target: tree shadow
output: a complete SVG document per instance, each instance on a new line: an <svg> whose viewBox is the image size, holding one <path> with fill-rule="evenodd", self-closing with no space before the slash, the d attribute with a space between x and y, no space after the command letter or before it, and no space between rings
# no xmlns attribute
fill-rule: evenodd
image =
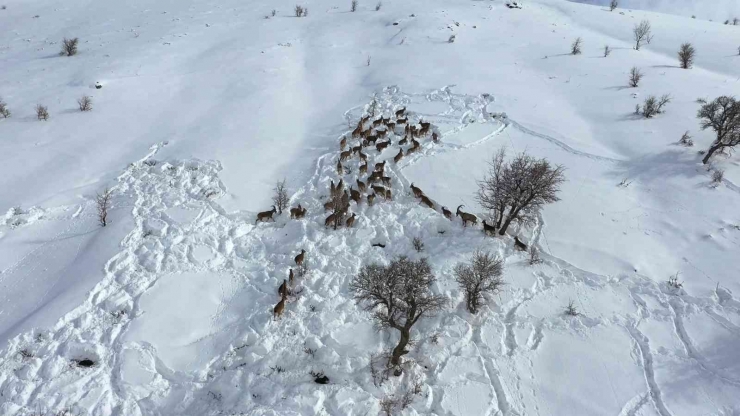
<svg viewBox="0 0 740 416"><path fill-rule="evenodd" d="M638 180L643 184L661 183L665 182L665 178L683 177L687 179L693 179L697 177L705 177L705 174L699 165L700 161L695 152L688 152L683 149L667 149L660 153L647 155L641 158L634 160L624 161L616 164L613 170L607 172L608 175L613 176L617 181L627 177L633 180Z"/></svg>
<svg viewBox="0 0 740 416"><path fill-rule="evenodd" d="M675 68L680 69L680 66L674 65L653 65L652 68Z"/></svg>
<svg viewBox="0 0 740 416"><path fill-rule="evenodd" d="M631 89L632 87L621 85L623 86L618 86L608 87L602 88L605 90L615 90L620 91L626 89Z"/></svg>

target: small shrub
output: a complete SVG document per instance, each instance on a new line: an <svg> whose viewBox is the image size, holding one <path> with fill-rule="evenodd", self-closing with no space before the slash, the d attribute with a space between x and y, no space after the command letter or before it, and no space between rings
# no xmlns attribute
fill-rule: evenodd
<svg viewBox="0 0 740 416"><path fill-rule="evenodd" d="M92 99L90 96L84 95L79 99L77 101L79 110L83 112L90 111L92 110Z"/></svg>
<svg viewBox="0 0 740 416"><path fill-rule="evenodd" d="M351 12L355 12L357 10L358 2L357 0L352 0L351 2L351 6L350 10Z"/></svg>
<svg viewBox="0 0 740 416"><path fill-rule="evenodd" d="M312 357L316 356L315 355L315 350L310 348L306 346L305 348L304 346L304 352L308 355Z"/></svg>
<svg viewBox="0 0 740 416"><path fill-rule="evenodd" d="M37 119L46 121L49 117L49 115L47 107L40 104L38 105L37 105L35 109L36 109Z"/></svg>
<svg viewBox="0 0 740 416"><path fill-rule="evenodd" d="M611 51L610 47L607 45L605 45L604 50L604 57L608 57L610 55Z"/></svg>
<svg viewBox="0 0 740 416"><path fill-rule="evenodd" d="M683 283L678 280L679 275L678 271L675 275L670 276L667 283L669 287L671 287L675 289L680 289L682 288L682 284Z"/></svg>
<svg viewBox="0 0 740 416"><path fill-rule="evenodd" d="M0 97L0 116L2 116L4 118L8 118L11 116L11 112L10 111L7 107L7 105Z"/></svg>
<svg viewBox="0 0 740 416"><path fill-rule="evenodd" d="M689 69L693 64L695 57L695 48L689 43L682 44L678 53L679 60L681 68L685 69Z"/></svg>
<svg viewBox="0 0 740 416"><path fill-rule="evenodd" d="M573 300L570 300L569 304L568 305L565 309L565 314L569 316L578 316L579 314Z"/></svg>
<svg viewBox="0 0 740 416"><path fill-rule="evenodd" d="M270 367L270 369L279 374L285 372L285 369L283 367L279 366L274 366L276 367Z"/></svg>
<svg viewBox="0 0 740 416"><path fill-rule="evenodd" d="M717 185L721 184L724 178L724 170L720 169L714 169L712 173L712 183L716 185Z"/></svg>
<svg viewBox="0 0 740 416"><path fill-rule="evenodd" d="M682 136L680 140L679 139L679 144L683 145L687 147L691 147L695 144L694 143L691 136L689 135L689 131L686 131Z"/></svg>
<svg viewBox="0 0 740 416"><path fill-rule="evenodd" d="M454 43L456 38L456 34L455 36L454 34L450 36L448 40L448 43Z"/></svg>
<svg viewBox="0 0 740 416"><path fill-rule="evenodd" d="M371 62L371 56L369 55L367 56L366 65L369 66L370 66Z"/></svg>
<svg viewBox="0 0 740 416"><path fill-rule="evenodd" d="M30 350L26 349L23 349L19 351L19 355L20 355L22 359L26 360L34 357L34 355Z"/></svg>
<svg viewBox="0 0 740 416"><path fill-rule="evenodd" d="M66 56L71 56L76 55L78 51L77 47L79 39L75 38L70 39L64 38L62 42L62 48L59 55Z"/></svg>
<svg viewBox="0 0 740 416"><path fill-rule="evenodd" d="M425 249L424 244L421 238L419 237L414 237L412 241L413 246L416 251L420 253L421 252Z"/></svg>
<svg viewBox="0 0 740 416"><path fill-rule="evenodd" d="M667 94L662 96L659 100L654 96L649 96L644 102L642 108L642 115L646 118L651 118L655 115L660 114L664 112L664 108L671 100L671 96Z"/></svg>
<svg viewBox="0 0 740 416"><path fill-rule="evenodd" d="M634 88L638 87L641 80L643 76L642 72L636 67L632 67L630 71L629 82L629 86Z"/></svg>
<svg viewBox="0 0 740 416"><path fill-rule="evenodd" d="M274 17L276 16L276 11L274 8L271 12L271 16Z"/></svg>
<svg viewBox="0 0 740 416"><path fill-rule="evenodd" d="M733 25L737 25L740 24L740 18L735 17L734 19L733 17L733 22L732 20Z"/></svg>
<svg viewBox="0 0 740 416"><path fill-rule="evenodd" d="M387 416L391 416L395 414L395 409L398 405L398 401L391 395L387 396L380 401L380 405L381 411L385 413Z"/></svg>
<svg viewBox="0 0 740 416"><path fill-rule="evenodd" d="M618 0L611 0L610 5L610 11L614 11L618 6Z"/></svg>
<svg viewBox="0 0 740 416"><path fill-rule="evenodd" d="M430 337L430 342L431 340L432 344L436 345L439 343L440 333L435 333Z"/></svg>
<svg viewBox="0 0 740 416"><path fill-rule="evenodd" d="M382 6L382 2L379 1L376 5L375 7L375 11L379 11L380 10Z"/></svg>
<svg viewBox="0 0 740 416"><path fill-rule="evenodd" d="M298 17L302 17L304 16L304 12L305 10L303 6L297 5L295 7L295 16Z"/></svg>
<svg viewBox="0 0 740 416"><path fill-rule="evenodd" d="M106 227L107 223L108 212L110 207L110 200L112 194L110 190L106 188L103 193L96 196L96 205L98 217L98 220L101 226Z"/></svg>
<svg viewBox="0 0 740 416"><path fill-rule="evenodd" d="M311 312L316 312L316 306L314 305L310 305L309 308Z"/></svg>
<svg viewBox="0 0 740 416"><path fill-rule="evenodd" d="M582 39L581 37L577 37L571 46L571 54L573 55L577 55L582 53Z"/></svg>
<svg viewBox="0 0 740 416"><path fill-rule="evenodd" d="M529 262L530 265L534 265L539 264L543 262L539 254L539 250L533 245L532 245L529 250L530 257Z"/></svg>

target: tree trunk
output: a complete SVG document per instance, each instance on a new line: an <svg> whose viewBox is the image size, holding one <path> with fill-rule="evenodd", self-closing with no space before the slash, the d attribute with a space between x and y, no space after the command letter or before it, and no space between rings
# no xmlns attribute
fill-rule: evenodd
<svg viewBox="0 0 740 416"><path fill-rule="evenodd" d="M703 159L703 164L707 164L712 155L718 150L723 147L721 144L716 144L710 147L710 148Z"/></svg>
<svg viewBox="0 0 740 416"><path fill-rule="evenodd" d="M399 329L400 333L400 337L399 341L397 345L392 352L391 361L390 361L393 366L399 366L401 357L409 352L406 349L410 339L410 329L402 328ZM395 375L400 375L399 373Z"/></svg>

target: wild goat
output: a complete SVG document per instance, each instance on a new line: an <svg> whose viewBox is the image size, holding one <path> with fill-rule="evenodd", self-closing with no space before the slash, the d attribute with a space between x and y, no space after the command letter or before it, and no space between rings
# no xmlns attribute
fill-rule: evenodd
<svg viewBox="0 0 740 416"><path fill-rule="evenodd" d="M381 118L377 119L372 122L372 126L375 127L379 126L383 121L383 120L382 116Z"/></svg>
<svg viewBox="0 0 740 416"><path fill-rule="evenodd" d="M383 142L381 142L376 144L376 150L378 150L378 152L381 152L391 144L390 140L387 141Z"/></svg>
<svg viewBox="0 0 740 416"><path fill-rule="evenodd" d="M432 140L435 142L438 142L439 141L439 137L437 133L438 132L433 132L432 136Z"/></svg>
<svg viewBox="0 0 740 416"><path fill-rule="evenodd" d="M407 117L405 118L398 118L396 122L398 124L406 124L408 122L408 118Z"/></svg>
<svg viewBox="0 0 740 416"><path fill-rule="evenodd" d="M415 184L411 183L410 187L415 197L419 198L424 195L423 194L422 190L414 185Z"/></svg>
<svg viewBox="0 0 740 416"><path fill-rule="evenodd" d="M384 186L391 187L391 182L392 178L391 177L383 176L381 179L381 181Z"/></svg>
<svg viewBox="0 0 740 416"><path fill-rule="evenodd" d="M272 208L273 209L269 211L259 212L257 215L257 219L255 223L269 219L274 221L273 216L277 211L274 205L273 204Z"/></svg>
<svg viewBox="0 0 740 416"><path fill-rule="evenodd" d="M386 189L382 186L376 186L374 185L371 187L376 194L379 194L384 196L385 194Z"/></svg>
<svg viewBox="0 0 740 416"><path fill-rule="evenodd" d="M387 125L390 121L391 120L390 116L386 118L382 117L381 116L382 123Z"/></svg>
<svg viewBox="0 0 740 416"><path fill-rule="evenodd" d="M477 225L477 218L475 215L461 211L460 208L464 206L465 205L461 205L457 208L456 215L458 216L462 219L464 227L468 225L467 224L469 221L475 225Z"/></svg>
<svg viewBox="0 0 740 416"><path fill-rule="evenodd" d="M362 133L362 124L358 124L358 126L352 131L351 136L354 138L359 138Z"/></svg>
<svg viewBox="0 0 740 416"><path fill-rule="evenodd" d="M404 107L395 112L396 119L397 118L399 118L405 114L406 108Z"/></svg>
<svg viewBox="0 0 740 416"><path fill-rule="evenodd" d="M348 150L349 151L345 151L341 152L340 157L340 162L343 161L350 159L352 155L352 151Z"/></svg>
<svg viewBox="0 0 740 416"><path fill-rule="evenodd" d="M356 181L358 188L359 191L362 192L366 192L366 184L358 179Z"/></svg>
<svg viewBox="0 0 740 416"><path fill-rule="evenodd" d="M385 192L385 199L389 201L390 200L392 200L392 194L390 189L386 189Z"/></svg>
<svg viewBox="0 0 740 416"><path fill-rule="evenodd" d="M370 194L367 196L368 204L368 205L372 206L375 198L375 194Z"/></svg>
<svg viewBox="0 0 740 416"><path fill-rule="evenodd" d="M367 160L367 154L366 154L361 151L359 153L359 157L361 160L366 162Z"/></svg>
<svg viewBox="0 0 740 416"><path fill-rule="evenodd" d="M335 213L331 213L325 220L325 227L333 226L333 225L335 221L336 215Z"/></svg>
<svg viewBox="0 0 740 416"><path fill-rule="evenodd" d="M360 165L359 169L359 173L361 174L365 174L367 173L368 165L365 158L365 163L361 165Z"/></svg>
<svg viewBox="0 0 740 416"><path fill-rule="evenodd" d="M399 149L399 153L395 156L394 157L394 163L396 163L396 164L402 159L404 155L403 153L403 149Z"/></svg>
<svg viewBox="0 0 740 416"><path fill-rule="evenodd" d="M420 121L421 128L424 129L428 130L430 128L431 124L428 122L426 122Z"/></svg>
<svg viewBox="0 0 740 416"><path fill-rule="evenodd" d="M351 228L353 225L357 214L353 213L352 216L347 219L345 224L347 228Z"/></svg>
<svg viewBox="0 0 740 416"><path fill-rule="evenodd" d="M369 120L370 116L368 115L366 115L362 117L360 121L360 124L364 124L365 123Z"/></svg>
<svg viewBox="0 0 740 416"><path fill-rule="evenodd" d="M360 145L351 148L352 153L357 154L355 153L361 152L362 148L362 146Z"/></svg>
<svg viewBox="0 0 740 416"><path fill-rule="evenodd" d="M376 136L379 138L384 138L387 133L387 131L385 130L381 130L376 132Z"/></svg>
<svg viewBox="0 0 740 416"><path fill-rule="evenodd" d="M518 239L518 235L514 237L516 250L517 249L521 251L527 251L527 245Z"/></svg>
<svg viewBox="0 0 740 416"><path fill-rule="evenodd" d="M273 319L280 318L284 310L287 296L287 291L283 291L282 298L274 308L273 311Z"/></svg>
<svg viewBox="0 0 740 416"><path fill-rule="evenodd" d="M451 220L452 218L452 212L447 209L447 208L443 206L442 209L443 214L446 218Z"/></svg>
<svg viewBox="0 0 740 416"><path fill-rule="evenodd" d="M345 137L343 137L340 142L340 148L341 152L342 150L343 152L346 147L347 143L347 138ZM354 131L353 133L353 138L354 136ZM359 136L359 133L358 134Z"/></svg>
<svg viewBox="0 0 740 416"><path fill-rule="evenodd" d="M302 218L304 217L306 213L306 209L302 208L300 204L299 203L297 208L291 208L290 210L290 214L291 218L296 218L294 219Z"/></svg>
<svg viewBox="0 0 740 416"><path fill-rule="evenodd" d="M486 235L494 235L496 231L496 230L495 226L487 224L486 220L483 220L482 225L483 223L483 230Z"/></svg>
<svg viewBox="0 0 740 416"><path fill-rule="evenodd" d="M287 280L284 280L282 284L279 286L278 290L278 294L282 297L287 291Z"/></svg>
<svg viewBox="0 0 740 416"><path fill-rule="evenodd" d="M375 164L375 171L377 171L384 172L385 164L386 166L386 161L378 163Z"/></svg>
<svg viewBox="0 0 740 416"><path fill-rule="evenodd" d="M300 254L296 256L294 260L295 260L296 265L300 265L304 263L303 262L305 257L306 250L302 249Z"/></svg>
<svg viewBox="0 0 740 416"><path fill-rule="evenodd" d="M342 175L343 173L343 167L340 159L340 161L337 162L336 169L338 175Z"/></svg>
<svg viewBox="0 0 740 416"><path fill-rule="evenodd" d="M292 267L289 272L289 285L290 287L294 287L294 275Z"/></svg>
<svg viewBox="0 0 740 416"><path fill-rule="evenodd" d="M400 140L398 144L401 145L406 145L408 142L408 137L404 137L404 138Z"/></svg>
<svg viewBox="0 0 740 416"><path fill-rule="evenodd" d="M387 124L388 129L390 132L394 132L396 125L396 123L392 122L388 123Z"/></svg>
<svg viewBox="0 0 740 416"><path fill-rule="evenodd" d="M374 172L368 176L368 182L370 183L374 183L381 180L383 175L382 172L377 171L375 172Z"/></svg>
<svg viewBox="0 0 740 416"><path fill-rule="evenodd" d="M367 141L368 145L372 143L374 145L376 142L378 138L377 136L373 135L369 136L368 136L364 139Z"/></svg>
<svg viewBox="0 0 740 416"><path fill-rule="evenodd" d="M429 208L434 209L434 205L432 201L425 195L422 194L420 197L422 203L428 206Z"/></svg>
<svg viewBox="0 0 740 416"><path fill-rule="evenodd" d="M361 195L359 191L352 189L352 187L350 187L350 197L355 203L359 205L361 201Z"/></svg>

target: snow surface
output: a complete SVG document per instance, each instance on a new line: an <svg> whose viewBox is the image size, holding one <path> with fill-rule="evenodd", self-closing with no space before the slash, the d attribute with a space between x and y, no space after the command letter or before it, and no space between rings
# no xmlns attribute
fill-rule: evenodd
<svg viewBox="0 0 740 416"><path fill-rule="evenodd" d="M620 8L619 12L560 0L531 0L511 11L500 1L385 1L380 11L363 1L355 14L342 1L312 0L307 18L292 17L292 5L262 1L208 0L85 2L9 1L0 16L0 95L14 113L0 125L0 281L0 415L50 414L65 408L89 415L378 415L383 397L404 394L415 381L422 387L403 415L740 415L740 258L740 169L735 155L719 155L712 166L726 170L724 183L714 188L696 152L712 142L712 133L698 130L696 98L740 94L740 29L705 20ZM432 122L442 141L422 140L422 151L385 168L392 181L393 200L351 206L358 217L354 228L334 231L323 228L323 203L337 174L338 141L367 110L373 97L386 116L406 105L413 119ZM394 345L397 333L374 331L370 316L355 305L347 285L362 264L401 255L428 256L439 281L432 290L450 297L449 310L417 324L405 374L376 387L369 371L370 356ZM530 267L526 254L514 251L512 237L494 238L443 217L439 205L480 213L472 195L491 155L504 145L510 153L525 151L568 168L560 202L545 207L534 226L510 230L541 250L544 263ZM451 269L479 246L506 258L505 289L474 317L466 311ZM291 202L308 208L307 218L255 224L256 212L269 208L272 185L285 176L292 190ZM271 320L279 286L300 250L305 248L311 273L299 281L280 321ZM666 113L648 121L632 115L634 106L649 94L672 94ZM98 227L93 196L107 186L114 191L109 227ZM656 38L639 52L632 50L631 28L642 19L650 19ZM685 40L697 46L697 62L691 70L679 70L674 53ZM80 54L70 58L57 56L60 39L80 36ZM435 211L420 205L408 191L412 181L436 203ZM627 72L636 65L647 75L638 89L626 88ZM391 159L399 149L395 144L383 152L367 149L370 164ZM75 100L85 93L94 97L93 112L77 113ZM51 117L46 123L34 120L33 105L48 104ZM568 56L569 44L580 35L584 40L584 55ZM315 385L308 371L324 371L331 384ZM686 129L695 139L693 149L675 144ZM359 162L353 158L344 180L353 184ZM582 314L569 318L562 311L572 299ZM678 271L683 289L669 288L666 279ZM412 251L412 238L423 238L424 253ZM91 369L73 365L84 358L96 361ZM606 43L614 50L608 58L600 54Z"/></svg>

